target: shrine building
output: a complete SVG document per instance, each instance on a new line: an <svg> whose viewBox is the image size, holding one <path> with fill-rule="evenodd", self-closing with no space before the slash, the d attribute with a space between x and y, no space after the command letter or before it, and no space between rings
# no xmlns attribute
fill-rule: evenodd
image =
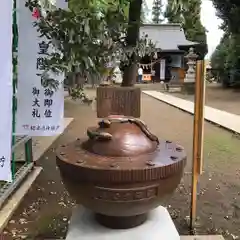
<svg viewBox="0 0 240 240"><path fill-rule="evenodd" d="M147 35L150 40L154 43L157 50L154 60L149 57L144 57L139 64L143 69L145 75L151 74L153 82L168 81L174 78L174 81L183 81L185 76L186 66L186 60L184 56L190 47L196 47L200 43L192 42L187 40L183 31L180 24L145 24L140 27L140 37Z"/></svg>

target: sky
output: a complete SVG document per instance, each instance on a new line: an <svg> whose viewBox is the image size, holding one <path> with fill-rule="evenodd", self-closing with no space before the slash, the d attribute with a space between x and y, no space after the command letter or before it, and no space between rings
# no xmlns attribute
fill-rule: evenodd
<svg viewBox="0 0 240 240"><path fill-rule="evenodd" d="M208 50L208 54L205 58L209 58L214 51L217 45L218 45L223 34L223 33L220 29L219 31L219 27L221 24L221 20L217 18L216 13L216 11L213 5L212 4L211 0L202 0L201 17L202 24L204 25L208 32L207 33ZM153 0L146 0L149 7L150 9L152 6ZM167 2L167 0L163 0L163 3L166 4Z"/></svg>

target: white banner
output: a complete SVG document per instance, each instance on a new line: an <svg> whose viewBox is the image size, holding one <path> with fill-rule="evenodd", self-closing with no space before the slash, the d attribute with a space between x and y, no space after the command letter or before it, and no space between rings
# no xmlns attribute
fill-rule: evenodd
<svg viewBox="0 0 240 240"><path fill-rule="evenodd" d="M13 4L13 0L1 0L0 15L0 31L1 35L0 40L1 51L0 58L0 111L1 115L0 122L1 126L0 127L0 181L12 181L11 164L11 146L12 124L12 68L12 22Z"/></svg>
<svg viewBox="0 0 240 240"><path fill-rule="evenodd" d="M29 9L25 7L25 0L20 0L18 8L19 20L18 26L19 28L19 43L18 54L19 58L18 77L18 91L17 96L18 100L17 109L17 120L16 131L17 135L42 136L50 136L62 133L63 129L64 96L63 84L64 74L51 76L53 78L61 83L57 92L49 88L44 88L41 84L41 77L44 70L44 57L53 50L47 43L44 38L40 38L36 28L33 27L33 22L37 20L37 15L36 10L33 15Z"/></svg>
<svg viewBox="0 0 240 240"><path fill-rule="evenodd" d="M160 80L165 80L165 71L166 63L165 59L161 59L160 62Z"/></svg>

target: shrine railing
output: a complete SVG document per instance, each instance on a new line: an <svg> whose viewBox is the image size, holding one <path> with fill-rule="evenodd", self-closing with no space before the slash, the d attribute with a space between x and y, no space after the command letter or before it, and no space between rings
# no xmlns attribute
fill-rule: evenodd
<svg viewBox="0 0 240 240"><path fill-rule="evenodd" d="M12 167L12 173L13 179L12 183L0 182L0 210L6 201L12 194L20 185L29 172L31 171L34 165L32 151L32 138L27 136L23 136L21 137L16 137L15 141L15 145L13 145L12 150L12 159L11 163ZM22 159L17 164L15 157L15 151L20 148L19 147L23 145L24 143L24 158L26 159Z"/></svg>

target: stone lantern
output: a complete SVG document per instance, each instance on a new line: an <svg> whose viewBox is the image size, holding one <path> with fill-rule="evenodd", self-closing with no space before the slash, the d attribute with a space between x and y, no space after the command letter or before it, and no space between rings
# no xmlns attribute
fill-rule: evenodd
<svg viewBox="0 0 240 240"><path fill-rule="evenodd" d="M121 84L123 79L122 78L122 71L120 69L120 56L118 55L120 55L117 51L115 58L115 64L114 71L113 82L116 84Z"/></svg>
<svg viewBox="0 0 240 240"><path fill-rule="evenodd" d="M196 63L198 56L195 52L194 54L194 49L190 47L189 52L185 57L187 60L188 69L186 73L186 75L184 81L184 86L183 88L185 92L190 93L194 93L195 87L196 68Z"/></svg>

